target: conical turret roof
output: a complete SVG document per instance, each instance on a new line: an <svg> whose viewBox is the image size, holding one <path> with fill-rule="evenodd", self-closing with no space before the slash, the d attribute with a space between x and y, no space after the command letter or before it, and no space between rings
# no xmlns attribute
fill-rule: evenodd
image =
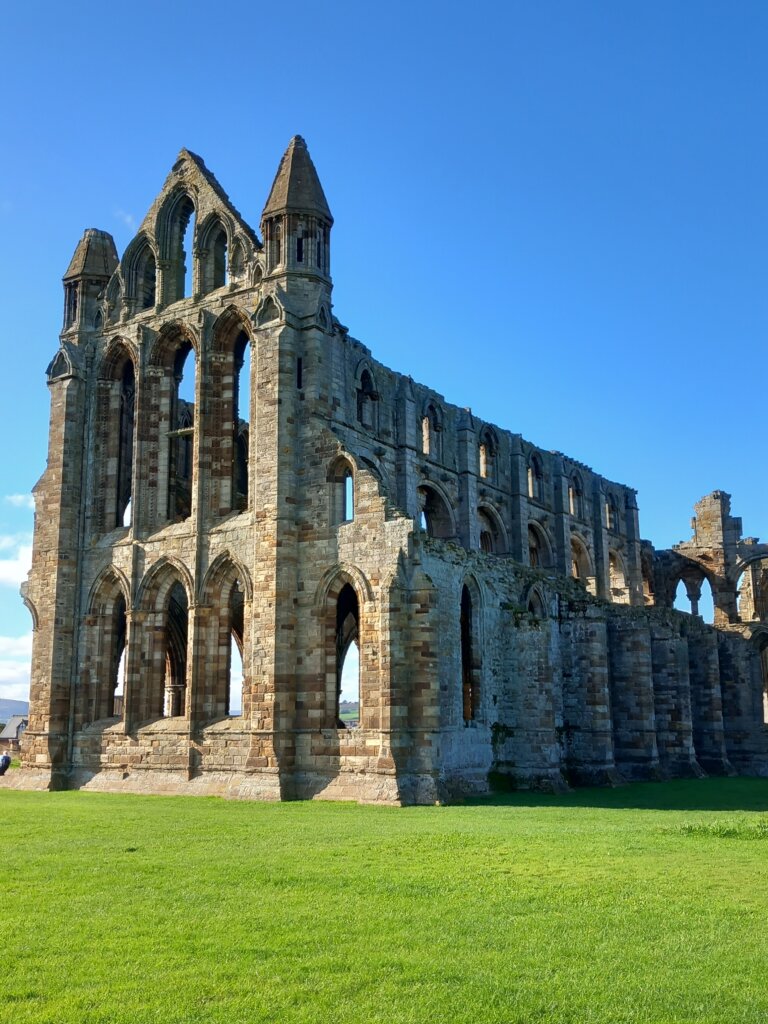
<svg viewBox="0 0 768 1024"><path fill-rule="evenodd" d="M333 219L316 170L307 149L304 139L297 135L292 138L286 151L282 158L267 201L262 216L266 217L288 209L317 214L331 221Z"/></svg>
<svg viewBox="0 0 768 1024"><path fill-rule="evenodd" d="M107 232L96 229L86 229L76 248L63 279L64 281L81 276L100 278L109 278L117 267L118 259L114 238Z"/></svg>

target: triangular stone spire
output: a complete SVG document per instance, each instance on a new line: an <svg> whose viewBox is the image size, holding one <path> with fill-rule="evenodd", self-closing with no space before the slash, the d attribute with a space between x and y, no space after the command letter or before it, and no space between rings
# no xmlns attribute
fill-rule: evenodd
<svg viewBox="0 0 768 1024"><path fill-rule="evenodd" d="M303 138L298 135L292 138L287 149L282 158L261 218L265 218L288 210L318 215L332 223L333 219L316 170L310 156Z"/></svg>

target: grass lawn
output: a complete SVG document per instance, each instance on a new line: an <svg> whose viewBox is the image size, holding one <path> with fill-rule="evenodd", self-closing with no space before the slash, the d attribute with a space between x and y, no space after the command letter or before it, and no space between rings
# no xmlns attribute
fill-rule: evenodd
<svg viewBox="0 0 768 1024"><path fill-rule="evenodd" d="M168 1024L183 1022L350 1024L448 1022L606 1022L767 1022L768 1011L768 781L734 779L644 785L550 797L519 794L464 806L398 809L315 803L271 805L206 799L0 792L2 925L0 1004L9 1022Z"/></svg>

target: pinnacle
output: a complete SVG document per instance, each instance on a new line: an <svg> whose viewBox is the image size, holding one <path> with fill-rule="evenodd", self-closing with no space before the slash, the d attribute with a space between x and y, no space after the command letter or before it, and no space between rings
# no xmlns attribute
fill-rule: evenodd
<svg viewBox="0 0 768 1024"><path fill-rule="evenodd" d="M291 140L282 158L263 212L264 217L275 213L290 210L315 214L332 221L332 216L316 170L308 151L305 140L299 135L295 135Z"/></svg>

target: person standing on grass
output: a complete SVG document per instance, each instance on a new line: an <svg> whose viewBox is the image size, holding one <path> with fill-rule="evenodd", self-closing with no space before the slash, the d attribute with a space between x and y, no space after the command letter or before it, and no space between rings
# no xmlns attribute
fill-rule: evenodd
<svg viewBox="0 0 768 1024"><path fill-rule="evenodd" d="M0 758L0 776L4 775L10 766L11 762L11 757L6 751Z"/></svg>

